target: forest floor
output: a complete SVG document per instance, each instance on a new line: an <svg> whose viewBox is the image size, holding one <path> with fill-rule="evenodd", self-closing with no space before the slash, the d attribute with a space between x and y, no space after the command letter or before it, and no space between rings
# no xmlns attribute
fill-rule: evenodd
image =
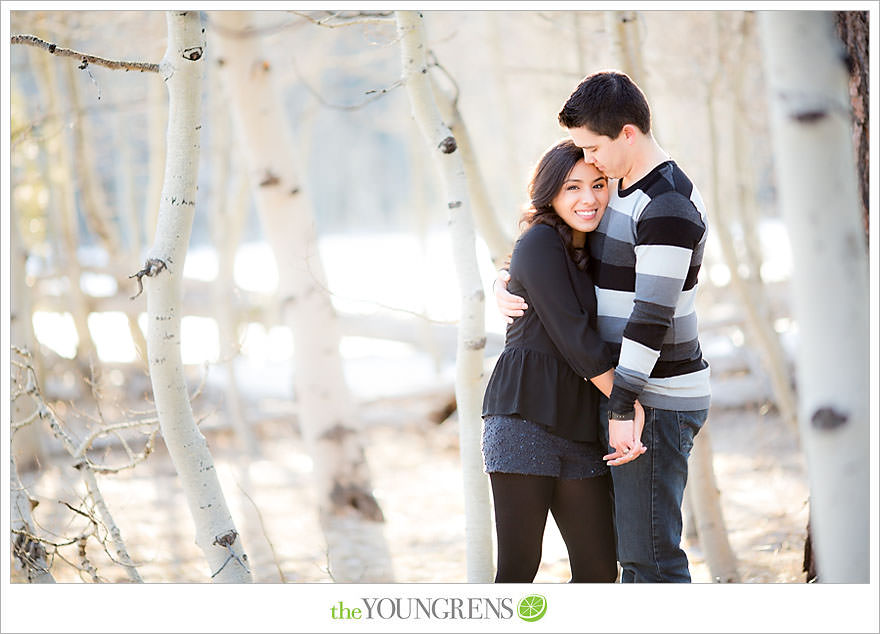
<svg viewBox="0 0 880 634"><path fill-rule="evenodd" d="M455 416L440 424L430 420L441 401L424 395L375 400L360 407L375 493L386 517L384 527L395 583L456 583L466 581L464 526L458 431ZM794 433L774 414L754 407L714 408L709 417L715 469L728 534L743 583L804 583L803 551L808 512L808 494L803 459ZM249 403L248 411L276 411L253 427L260 441L260 455L247 462L242 456L229 425L211 424L212 415L203 425L227 501L249 557L256 583L332 583L310 480L311 463L287 405L277 402ZM154 453L136 468L99 478L101 489L144 582L204 583L211 575L194 540L193 523L169 457L160 438ZM76 507L81 501L81 485L69 465L58 455L38 473L22 474L31 494L41 502L33 513L43 530L59 538L77 534L84 522L59 501ZM535 581L541 583L566 582L570 576L565 549L551 518L546 529L543 560ZM90 539L89 557L103 581L127 582L126 574ZM684 545L690 560L693 582L710 583L712 579L697 539L686 539ZM56 556L52 571L58 582L89 581L86 575ZM75 545L58 550L69 561L75 560Z"/></svg>

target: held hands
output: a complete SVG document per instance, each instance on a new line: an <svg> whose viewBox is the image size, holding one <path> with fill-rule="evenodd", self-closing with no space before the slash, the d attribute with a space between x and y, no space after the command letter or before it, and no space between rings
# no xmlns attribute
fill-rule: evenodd
<svg viewBox="0 0 880 634"><path fill-rule="evenodd" d="M524 300L520 297L512 294L507 291L507 286L510 279L509 271L501 269L498 273L497 279L493 287L497 308L508 324L513 323L513 318L518 317L523 315L528 306Z"/></svg>
<svg viewBox="0 0 880 634"><path fill-rule="evenodd" d="M615 449L613 453L603 456L609 466L619 466L634 460L648 450L641 442L641 435L645 422L645 411L637 400L634 404L635 411L634 420L609 420L609 445Z"/></svg>

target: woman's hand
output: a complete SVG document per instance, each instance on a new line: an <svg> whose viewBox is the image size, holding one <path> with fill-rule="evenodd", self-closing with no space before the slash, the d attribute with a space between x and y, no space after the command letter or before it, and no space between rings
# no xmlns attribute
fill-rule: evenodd
<svg viewBox="0 0 880 634"><path fill-rule="evenodd" d="M614 448L614 452L603 457L609 466L619 466L634 460L648 450L641 442L641 436L645 422L645 410L637 400L634 404L635 413L633 420L609 420L609 445Z"/></svg>
<svg viewBox="0 0 880 634"><path fill-rule="evenodd" d="M510 279L510 273L506 270L502 269L498 273L496 281L493 285L493 291L495 296L497 308L508 324L512 323L514 317L522 316L528 307L524 299L507 291L507 285Z"/></svg>

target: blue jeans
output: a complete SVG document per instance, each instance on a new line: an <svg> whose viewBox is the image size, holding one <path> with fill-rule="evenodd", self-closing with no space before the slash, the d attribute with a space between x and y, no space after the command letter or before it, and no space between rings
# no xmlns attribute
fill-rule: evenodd
<svg viewBox="0 0 880 634"><path fill-rule="evenodd" d="M706 421L708 410L688 411L674 411L645 407L646 420L641 439L647 450L643 455L631 462L611 468L613 483L618 559L622 567L621 582L674 582L687 583L691 581L686 554L680 547L682 528L681 504L688 473L688 460L695 436ZM603 399L600 408L603 441L607 444L608 439L607 416L607 399Z"/></svg>

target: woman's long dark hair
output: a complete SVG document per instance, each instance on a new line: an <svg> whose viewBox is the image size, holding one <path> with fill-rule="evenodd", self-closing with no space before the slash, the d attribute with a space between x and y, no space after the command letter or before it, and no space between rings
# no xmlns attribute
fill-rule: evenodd
<svg viewBox="0 0 880 634"><path fill-rule="evenodd" d="M577 147L571 139L565 139L551 146L538 161L528 186L530 206L520 219L519 225L522 232L539 223L548 225L554 228L562 238L567 251L579 270L585 270L589 260L587 248L575 248L572 243L572 229L554 210L552 203L560 191L567 177L577 162L583 158L583 150Z"/></svg>

